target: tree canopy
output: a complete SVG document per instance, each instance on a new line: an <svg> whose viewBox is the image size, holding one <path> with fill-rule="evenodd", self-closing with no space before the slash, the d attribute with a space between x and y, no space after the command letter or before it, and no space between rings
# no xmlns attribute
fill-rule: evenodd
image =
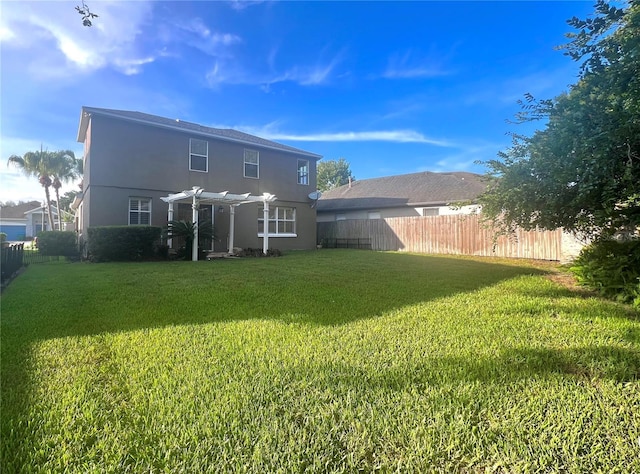
<svg viewBox="0 0 640 474"><path fill-rule="evenodd" d="M607 237L621 231L636 231L640 225L640 72L640 3L634 1L620 9L600 0L596 3L594 17L586 20L572 19L567 22L579 31L568 35L569 43L561 47L569 57L582 63L578 82L566 93L550 100L535 100L530 94L521 102L522 110L517 116L518 121L546 120L546 126L529 137L514 134L512 147L500 153L498 159L487 162L493 180L480 200L486 215L495 219L504 230L516 227L552 229L563 228L592 238Z"/></svg>
<svg viewBox="0 0 640 474"><path fill-rule="evenodd" d="M64 150L53 152L41 149L40 151L27 152L23 156L13 155L8 158L7 165L11 164L19 169L27 176L32 177L36 177L44 189L49 221L54 230L54 221L51 209L51 203L50 188L53 187L56 193L56 202L60 202L59 191L62 181L67 181L78 178L81 174L82 170L82 160L76 158L73 152L69 150Z"/></svg>
<svg viewBox="0 0 640 474"><path fill-rule="evenodd" d="M352 181L356 179L351 172L349 163L343 158L337 160L319 161L317 168L317 186L320 191L326 191L348 183L350 177Z"/></svg>
<svg viewBox="0 0 640 474"><path fill-rule="evenodd" d="M87 27L92 27L92 19L98 17L98 15L90 11L88 6L83 0L81 6L76 6L75 8L77 12L81 15L83 25Z"/></svg>

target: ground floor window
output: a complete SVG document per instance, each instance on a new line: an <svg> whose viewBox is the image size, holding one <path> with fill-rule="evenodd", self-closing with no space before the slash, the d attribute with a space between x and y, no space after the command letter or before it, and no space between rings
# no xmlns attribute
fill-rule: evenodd
<svg viewBox="0 0 640 474"><path fill-rule="evenodd" d="M151 225L151 199L149 198L133 197L129 199L129 225Z"/></svg>
<svg viewBox="0 0 640 474"><path fill-rule="evenodd" d="M268 231L270 237L296 237L296 209L292 207L273 207L269 209ZM264 212L263 208L259 208L258 225L258 236L264 236Z"/></svg>

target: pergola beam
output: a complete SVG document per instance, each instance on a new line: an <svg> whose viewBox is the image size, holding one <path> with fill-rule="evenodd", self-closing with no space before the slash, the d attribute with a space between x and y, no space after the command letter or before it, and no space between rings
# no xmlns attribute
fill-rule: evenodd
<svg viewBox="0 0 640 474"><path fill-rule="evenodd" d="M168 220L173 221L174 206L174 202L181 201L191 201L192 207L192 221L194 224L194 240L192 254L192 260L197 262L198 252L198 211L200 204L228 204L230 208L229 254L233 254L235 231L235 208L243 204L258 203L264 203L264 209L263 214L264 220L263 249L263 253L266 254L268 250L269 232L269 203L275 201L278 197L269 193L265 193L261 196L254 196L249 193L241 194L232 194L227 191L217 193L205 192L203 188L195 186L191 190L187 190L161 198L161 200L169 204ZM167 244L172 245L172 239L169 239Z"/></svg>

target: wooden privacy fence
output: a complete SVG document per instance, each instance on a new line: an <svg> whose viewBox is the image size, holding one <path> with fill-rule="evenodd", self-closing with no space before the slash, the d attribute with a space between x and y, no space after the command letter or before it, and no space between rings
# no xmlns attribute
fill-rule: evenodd
<svg viewBox="0 0 640 474"><path fill-rule="evenodd" d="M370 239L371 250L413 252L420 253L492 256L546 260L562 260L562 231L529 231L519 230L512 236L501 236L496 239L494 230L486 227L478 214L470 215L453 215L426 217L401 217L366 220L347 220L331 222L318 222L317 227L318 243L338 239Z"/></svg>

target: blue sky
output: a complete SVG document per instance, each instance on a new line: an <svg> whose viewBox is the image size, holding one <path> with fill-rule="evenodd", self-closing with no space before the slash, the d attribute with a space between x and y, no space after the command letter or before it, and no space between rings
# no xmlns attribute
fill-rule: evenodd
<svg viewBox="0 0 640 474"><path fill-rule="evenodd" d="M138 111L218 127L233 128L323 155L326 160L345 158L357 179L424 171L486 171L474 161L492 159L511 142L507 132L530 133L532 124L517 126L507 123L519 109L517 102L527 91L542 99L557 96L575 82L579 66L553 47L565 43L564 34L572 30L565 21L573 16L585 18L593 12L592 1L556 2L209 2L87 1L90 10L98 14L93 27L83 27L75 6L81 2L5 1L0 2L1 82L1 132L0 201L44 198L36 179L27 179L5 164L8 156L44 147L49 150L70 149L82 157L82 146L76 140L81 105ZM70 184L61 191L76 189Z"/></svg>

